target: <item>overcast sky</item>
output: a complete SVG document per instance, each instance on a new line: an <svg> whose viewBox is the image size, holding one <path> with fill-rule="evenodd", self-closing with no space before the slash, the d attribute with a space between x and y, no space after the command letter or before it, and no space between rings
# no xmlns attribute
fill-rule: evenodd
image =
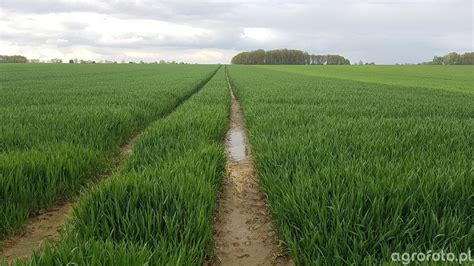
<svg viewBox="0 0 474 266"><path fill-rule="evenodd" d="M278 0L194 1L123 0L115 1L85 0L0 0L0 54L19 54L39 59L61 58L65 60L72 58L96 60L141 60L145 61L170 60L203 63L228 63L233 55L241 51L258 49L295 48L318 54L341 54L353 61L375 62L380 64L413 63L431 60L434 55L442 55L451 51L464 52L473 50L474 37L473 0L314 0L282 1Z"/></svg>

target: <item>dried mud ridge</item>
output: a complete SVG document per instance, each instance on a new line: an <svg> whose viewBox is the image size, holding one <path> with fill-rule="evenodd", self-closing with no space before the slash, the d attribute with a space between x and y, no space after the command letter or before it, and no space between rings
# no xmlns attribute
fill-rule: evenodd
<svg viewBox="0 0 474 266"><path fill-rule="evenodd" d="M228 157L227 168L227 174L222 184L217 213L214 224L214 233L215 255L214 261L205 263L215 265L295 265L288 257L281 254L278 240L271 226L272 221L270 212L266 202L266 197L259 187L258 179L251 156L247 133L240 106L232 91L228 78L226 74L232 100L230 129L227 134L225 146Z"/></svg>
<svg viewBox="0 0 474 266"><path fill-rule="evenodd" d="M69 199L61 202L50 208L41 210L33 217L29 219L23 231L16 235L0 240L0 263L4 258L9 264L18 259L28 260L32 255L34 251L38 249L47 242L55 244L60 238L60 234L72 213L75 200ZM134 145L139 138L146 131L148 127L145 128L133 136L122 146L119 154L111 160L113 169L107 171L101 180L103 181L114 169L118 169L125 159L132 154ZM203 80L190 95L181 100L171 111L163 114L157 119L162 119L170 114L208 83L215 75L220 68L211 74L208 79Z"/></svg>

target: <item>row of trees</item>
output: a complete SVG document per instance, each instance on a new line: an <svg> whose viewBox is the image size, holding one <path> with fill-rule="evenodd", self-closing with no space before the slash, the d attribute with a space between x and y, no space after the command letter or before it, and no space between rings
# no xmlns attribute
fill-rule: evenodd
<svg viewBox="0 0 474 266"><path fill-rule="evenodd" d="M0 63L27 63L28 61L26 57L19 55L11 55L13 56L5 55L0 55Z"/></svg>
<svg viewBox="0 0 474 266"><path fill-rule="evenodd" d="M71 60L67 61L71 64L97 64L95 63L102 64L117 64L120 62L108 60L93 61L93 60L73 59L69 59ZM189 64L184 62L171 61L167 61L163 60L150 62L140 61L136 62L134 61L129 61L121 60L120 63L123 64Z"/></svg>
<svg viewBox="0 0 474 266"><path fill-rule="evenodd" d="M0 55L0 63L54 63L58 64L63 63L63 60L59 58L54 58L49 60L31 59L27 59L26 57L19 55ZM100 61L79 59L76 58L65 61L71 64L115 64L120 62L115 61L107 60L98 60ZM132 61L128 61L122 60L120 63L123 64L189 64L189 63L173 61L167 61L163 60L151 62L137 61L138 62Z"/></svg>
<svg viewBox="0 0 474 266"><path fill-rule="evenodd" d="M350 64L350 61L342 56L338 55L319 55L309 54L300 50L286 49L271 50L267 51L261 49L253 51L242 52L234 56L231 61L232 64L250 64L261 65L265 64L272 65L278 64L297 65L346 65Z"/></svg>
<svg viewBox="0 0 474 266"><path fill-rule="evenodd" d="M467 52L463 54L459 54L455 52L452 52L444 56L435 56L431 62L425 63L427 64L442 65L473 65L474 63L474 52Z"/></svg>

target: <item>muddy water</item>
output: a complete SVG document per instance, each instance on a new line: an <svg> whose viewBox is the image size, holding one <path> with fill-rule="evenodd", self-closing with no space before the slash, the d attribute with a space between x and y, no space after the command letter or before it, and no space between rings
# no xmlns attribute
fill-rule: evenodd
<svg viewBox="0 0 474 266"><path fill-rule="evenodd" d="M266 197L258 185L258 178L253 163L245 125L238 101L230 90L232 99L231 124L226 140L226 151L228 156L227 175L223 182L214 225L215 260L210 264L217 265L290 265L294 264L286 257L281 255L277 238L271 226L271 216L266 201Z"/></svg>
<svg viewBox="0 0 474 266"><path fill-rule="evenodd" d="M244 133L242 128L238 127L233 127L235 128L231 128L228 134L228 152L232 159L236 161L241 161L246 159L246 150L244 138Z"/></svg>

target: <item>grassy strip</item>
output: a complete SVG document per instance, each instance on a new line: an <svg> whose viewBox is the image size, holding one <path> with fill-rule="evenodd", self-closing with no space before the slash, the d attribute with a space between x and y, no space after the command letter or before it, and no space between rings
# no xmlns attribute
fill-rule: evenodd
<svg viewBox="0 0 474 266"><path fill-rule="evenodd" d="M121 145L135 132L158 117L170 111L200 88L214 73L216 66L126 66L104 65L100 66L82 65L73 66L37 65L2 65L0 69L2 73L0 96L0 238L14 233L21 229L28 217L41 208L49 206L59 199L71 196L90 178L107 168L108 162L113 155L118 153Z"/></svg>
<svg viewBox="0 0 474 266"><path fill-rule="evenodd" d="M473 97L462 93L384 85L298 75L254 67L231 66L229 73L244 113L257 166L281 238L298 264L345 264L368 265L390 261L392 252L414 252L441 251L459 253L468 251L473 245L473 214L474 184L472 162L474 148Z"/></svg>
<svg viewBox="0 0 474 266"><path fill-rule="evenodd" d="M31 265L63 265L69 263L84 265L200 265L207 254L211 253L212 235L212 221L218 188L225 170L225 153L220 143L227 129L230 109L230 99L224 76L224 70L222 67L214 78L198 93L193 96L174 112L165 118L156 122L139 140L124 167L109 180L97 186L83 194L74 210L73 218L61 242L54 248L46 248L33 256Z"/></svg>

